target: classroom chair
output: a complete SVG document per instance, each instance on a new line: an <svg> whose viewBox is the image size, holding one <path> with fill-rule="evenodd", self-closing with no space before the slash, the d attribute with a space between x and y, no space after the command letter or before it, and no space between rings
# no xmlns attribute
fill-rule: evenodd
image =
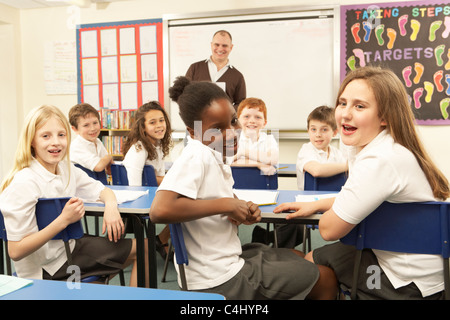
<svg viewBox="0 0 450 320"><path fill-rule="evenodd" d="M340 191L342 187L345 183L349 173L345 172L333 176L327 177L314 177L309 173L305 171L304 174L304 190L323 191ZM311 250L311 229L319 228L318 226L308 225L304 225L303 242L303 252L306 253ZM306 251L306 242L308 242L308 251Z"/></svg>
<svg viewBox="0 0 450 320"><path fill-rule="evenodd" d="M129 185L128 181L127 172L125 166L121 164L111 164L111 172L113 183L113 185ZM145 165L143 170L142 177L142 186L158 186L155 171L153 165Z"/></svg>
<svg viewBox="0 0 450 320"><path fill-rule="evenodd" d="M105 170L100 172L92 171L78 164L74 164L75 166L79 168L85 172L92 178L96 180L98 180L104 184L107 185L107 178Z"/></svg>
<svg viewBox="0 0 450 320"><path fill-rule="evenodd" d="M7 235L4 223L4 221L2 213L0 211L0 274L5 274L5 263L6 265L6 273L8 275L12 275L11 260L8 253L7 240Z"/></svg>
<svg viewBox="0 0 450 320"><path fill-rule="evenodd" d="M278 174L276 173L273 175L264 175L259 168L255 167L237 166L231 166L232 174L234 180L234 184L233 188L238 189L263 189L278 190ZM270 229L270 225L268 222L266 230L267 235ZM277 246L276 241L277 238L275 234L275 246ZM276 227L274 224L274 231Z"/></svg>
<svg viewBox="0 0 450 320"><path fill-rule="evenodd" d="M169 250L170 253L174 249L175 254L176 262L178 266L180 277L182 290L186 291L188 290L185 272L184 265L188 266L188 258L187 251L185 245L182 227L180 223L173 224L169 224L171 238L171 242ZM166 281L165 280L165 276L167 271L168 263L168 259L166 259L164 267L163 277L162 282Z"/></svg>
<svg viewBox="0 0 450 320"><path fill-rule="evenodd" d="M107 178L105 170L100 172L92 171L84 167L79 164L73 164L88 174L88 176L103 183L105 185L107 185ZM98 236L99 234L99 217L95 216L97 217L94 217L95 229L95 235ZM89 233L89 230L87 218L88 217L84 216L84 221L86 233L90 234Z"/></svg>
<svg viewBox="0 0 450 320"><path fill-rule="evenodd" d="M239 189L269 189L274 190L278 189L278 174L276 173L273 175L264 175L259 168L255 167L247 167L231 166L232 174L234 181L234 188Z"/></svg>
<svg viewBox="0 0 450 320"><path fill-rule="evenodd" d="M444 202L388 203L384 202L349 233L340 240L342 243L355 246L357 250L354 267L351 292L351 299L356 299L360 264L362 250L366 248L406 253L442 255L443 259L443 266L445 290L445 299L450 300L450 283L449 264L450 240L449 235L450 227L449 223L450 203ZM366 269L360 272L365 273Z"/></svg>
<svg viewBox="0 0 450 320"><path fill-rule="evenodd" d="M61 198L40 198L36 204L35 212L37 225L39 230L43 229L59 216L70 197L63 197ZM79 239L85 234L80 220L76 222L71 224L51 239L54 240L63 240L69 265L72 265L72 256L69 245L69 239ZM102 282L107 284L109 280L109 276L90 276L81 279L81 282ZM120 273L120 281L122 286L124 285L123 270Z"/></svg>

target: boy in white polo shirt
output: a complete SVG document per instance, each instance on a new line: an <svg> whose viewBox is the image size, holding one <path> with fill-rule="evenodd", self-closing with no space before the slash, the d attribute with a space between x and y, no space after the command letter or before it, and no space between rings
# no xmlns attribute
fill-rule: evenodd
<svg viewBox="0 0 450 320"><path fill-rule="evenodd" d="M109 171L111 163L113 162L112 156L108 154L108 153L102 142L98 138L101 129L100 122L100 117L98 111L90 105L86 103L74 105L69 112L69 120L72 129L77 135L75 139L71 142L71 161L76 164L78 164L92 171L99 172L106 170Z"/></svg>
<svg viewBox="0 0 450 320"><path fill-rule="evenodd" d="M344 172L348 170L347 160L341 151L330 144L331 140L337 133L337 127L333 109L326 106L319 106L312 111L308 117L307 121L307 125L310 142L303 145L298 154L296 164L298 190L304 190L304 173L305 171L316 177L329 177Z"/></svg>

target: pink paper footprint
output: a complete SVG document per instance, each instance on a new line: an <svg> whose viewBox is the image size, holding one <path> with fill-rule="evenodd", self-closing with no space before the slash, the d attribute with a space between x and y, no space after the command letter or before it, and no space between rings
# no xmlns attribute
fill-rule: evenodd
<svg viewBox="0 0 450 320"><path fill-rule="evenodd" d="M353 52L354 54L359 60L360 67L364 67L366 65L365 60L364 53L362 49L353 49Z"/></svg>
<svg viewBox="0 0 450 320"><path fill-rule="evenodd" d="M418 110L421 106L421 104L420 99L423 94L424 89L422 88L418 88L414 90L413 95L414 102L416 110L417 108Z"/></svg>
<svg viewBox="0 0 450 320"><path fill-rule="evenodd" d="M447 38L449 36L450 32L450 17L448 16L446 16L444 20L444 26L445 28L442 34L443 39L444 38Z"/></svg>
<svg viewBox="0 0 450 320"><path fill-rule="evenodd" d="M412 83L410 76L412 72L412 67L410 66L406 66L402 71L403 78L405 83L407 87L411 87Z"/></svg>
<svg viewBox="0 0 450 320"><path fill-rule="evenodd" d="M398 24L401 36L405 36L407 32L405 26L408 20L408 15L402 15L398 20Z"/></svg>

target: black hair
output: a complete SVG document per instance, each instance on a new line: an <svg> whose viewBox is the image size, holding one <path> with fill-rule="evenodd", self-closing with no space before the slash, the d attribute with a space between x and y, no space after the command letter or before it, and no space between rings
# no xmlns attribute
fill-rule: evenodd
<svg viewBox="0 0 450 320"><path fill-rule="evenodd" d="M187 77L181 76L175 79L173 86L169 88L169 95L171 99L179 104L179 114L183 121L187 127L194 128L194 122L201 120L202 113L206 108L210 106L213 101L220 99L225 99L231 102L225 91L215 84L211 82L201 81L198 82L190 81Z"/></svg>

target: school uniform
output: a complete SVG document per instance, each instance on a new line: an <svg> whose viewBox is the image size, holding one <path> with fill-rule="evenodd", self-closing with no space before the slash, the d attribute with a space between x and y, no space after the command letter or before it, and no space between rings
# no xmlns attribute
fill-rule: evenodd
<svg viewBox="0 0 450 320"><path fill-rule="evenodd" d="M435 201L432 190L414 155L404 147L394 141L391 135L384 130L357 154L355 158L349 161L349 178L336 198L332 208L339 218L351 224L358 224L379 206L382 202L387 201L395 203L410 202ZM383 297L398 294L406 286L416 286L423 297L431 296L443 290L442 259L439 255L432 255L399 253L377 250L372 250L378 263L394 291L389 293L388 284L379 291L360 292L368 298ZM340 261L333 269L342 271L337 272L338 280L342 277L348 277L344 273L351 272L352 267L343 267L342 263L353 264L352 260L340 258L340 253L346 252L348 255L348 249L338 242L336 246L325 249L318 248L314 252L314 259L316 263L335 264L339 259ZM399 295L395 297L402 299Z"/></svg>
<svg viewBox="0 0 450 320"><path fill-rule="evenodd" d="M249 152L249 158L256 161L267 164L272 164L272 159L276 159L275 163L278 163L278 159L279 151L278 145L273 135L268 135L264 132L259 132L258 140L254 142L242 132L239 140L237 156L238 155L237 161L238 160L245 157L244 155L247 149Z"/></svg>
<svg viewBox="0 0 450 320"><path fill-rule="evenodd" d="M163 154L161 146L155 146L156 152L157 155L155 159L151 160L148 159L148 153L140 141L131 146L126 154L122 163L125 167L127 171L128 182L130 186L142 186L142 174L144 165L152 165L154 168L156 176L165 176L165 167L163 159Z"/></svg>
<svg viewBox="0 0 450 320"><path fill-rule="evenodd" d="M97 138L95 142L88 141L78 134L71 143L70 152L70 157L72 162L80 165L94 172L94 169L100 161L104 156L108 155L108 153L102 142Z"/></svg>
<svg viewBox="0 0 450 320"><path fill-rule="evenodd" d="M204 218L182 223L183 233L189 260L186 270L187 285L190 290L216 292L224 295L229 299L275 298L284 299L293 298L302 299L307 295L318 279L318 269L312 264L297 256L287 249L274 249L260 244L251 244L249 248L242 248L237 232L237 227L228 220L227 215L213 215ZM230 166L223 163L222 154L204 145L200 142L189 138L189 142L168 172L157 191L169 190L190 198L198 200L207 199L230 198L234 197L232 188L234 183Z"/></svg>
<svg viewBox="0 0 450 320"><path fill-rule="evenodd" d="M329 154L325 151L317 149L310 141L302 146L297 156L296 166L297 178L297 185L299 190L304 190L304 168L305 164L309 162L314 161L321 163L345 163L347 160L343 153L335 147L329 144Z"/></svg>
<svg viewBox="0 0 450 320"><path fill-rule="evenodd" d="M11 183L0 195L0 210L3 216L9 241L19 241L30 234L39 232L35 215L35 206L39 198L70 197L75 196L85 200L94 201L98 200L101 191L105 188L103 184L89 177L80 169L62 160L57 166L58 174L52 174L34 158L29 167L23 169L16 173ZM62 240L50 240L39 249L18 261L14 262L15 269L19 277L37 279L42 279L44 274L50 277L58 273L67 276L65 269L60 271L61 267L67 263L65 248ZM70 240L69 244L72 252L81 252L76 261L74 256L74 263L79 266L83 275L97 275L107 273L116 273L124 263L131 249L131 242L127 241L121 242L108 250L94 250L83 244L84 249L77 248L77 240ZM87 260L90 267L85 270L83 264L76 263L78 259ZM104 238L93 238L92 243L101 243L108 240ZM81 242L85 244L90 241L82 238ZM104 271L100 265L104 265Z"/></svg>

